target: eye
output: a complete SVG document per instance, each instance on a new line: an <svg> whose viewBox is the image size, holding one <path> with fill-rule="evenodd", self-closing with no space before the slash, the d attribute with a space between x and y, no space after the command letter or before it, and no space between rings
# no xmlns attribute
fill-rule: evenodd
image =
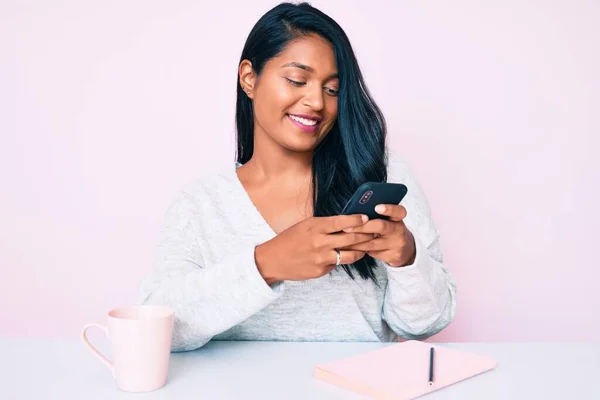
<svg viewBox="0 0 600 400"><path fill-rule="evenodd" d="M305 82L301 82L297 81L287 78L284 78L293 85L299 87L305 85Z"/></svg>
<svg viewBox="0 0 600 400"><path fill-rule="evenodd" d="M339 92L339 91L334 89L326 88L326 89L328 92L328 94L335 97L338 96Z"/></svg>
<svg viewBox="0 0 600 400"><path fill-rule="evenodd" d="M302 82L293 80L289 78L285 78L289 83L297 87L301 87L307 84L305 83L307 82ZM333 89L329 88L325 88L329 96L335 97L338 96L339 92L338 90Z"/></svg>

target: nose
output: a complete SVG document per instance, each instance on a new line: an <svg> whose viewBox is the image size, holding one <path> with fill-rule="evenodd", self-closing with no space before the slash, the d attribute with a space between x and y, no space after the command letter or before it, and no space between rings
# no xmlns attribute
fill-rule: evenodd
<svg viewBox="0 0 600 400"><path fill-rule="evenodd" d="M317 111L321 111L324 106L324 97L323 99L324 94L322 88L319 87L319 85L310 85L313 87L307 87L303 103L308 106L313 110Z"/></svg>

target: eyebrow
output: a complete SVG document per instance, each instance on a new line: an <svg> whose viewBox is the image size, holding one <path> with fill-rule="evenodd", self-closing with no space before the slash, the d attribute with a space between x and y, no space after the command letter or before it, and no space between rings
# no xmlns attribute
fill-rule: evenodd
<svg viewBox="0 0 600 400"><path fill-rule="evenodd" d="M298 62L291 62L282 66L282 68L291 67L298 68L304 70L308 72L313 73L315 72L314 68L311 67ZM327 78L330 79L335 78L339 78L339 76L337 72L332 74Z"/></svg>

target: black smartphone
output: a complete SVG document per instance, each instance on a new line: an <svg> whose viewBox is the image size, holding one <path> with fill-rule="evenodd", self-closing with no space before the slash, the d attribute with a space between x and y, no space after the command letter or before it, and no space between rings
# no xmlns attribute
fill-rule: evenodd
<svg viewBox="0 0 600 400"><path fill-rule="evenodd" d="M366 182L359 187L347 203L341 213L342 215L361 214L365 214L371 219L389 219L389 217L378 214L374 209L377 204L399 204L407 193L408 189L404 184L394 183L370 182Z"/></svg>

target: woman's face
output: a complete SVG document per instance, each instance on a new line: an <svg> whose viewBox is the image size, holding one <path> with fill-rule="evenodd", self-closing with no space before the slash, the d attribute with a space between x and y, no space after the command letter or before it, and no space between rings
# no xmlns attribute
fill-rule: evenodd
<svg viewBox="0 0 600 400"><path fill-rule="evenodd" d="M331 44L320 36L310 35L291 42L280 56L267 61L258 80L254 75L250 63L246 60L240 64L240 82L243 88L251 90L249 96L253 100L255 135L262 135L288 150L301 152L312 151L321 142L331 129L337 119L339 83L334 53Z"/></svg>

